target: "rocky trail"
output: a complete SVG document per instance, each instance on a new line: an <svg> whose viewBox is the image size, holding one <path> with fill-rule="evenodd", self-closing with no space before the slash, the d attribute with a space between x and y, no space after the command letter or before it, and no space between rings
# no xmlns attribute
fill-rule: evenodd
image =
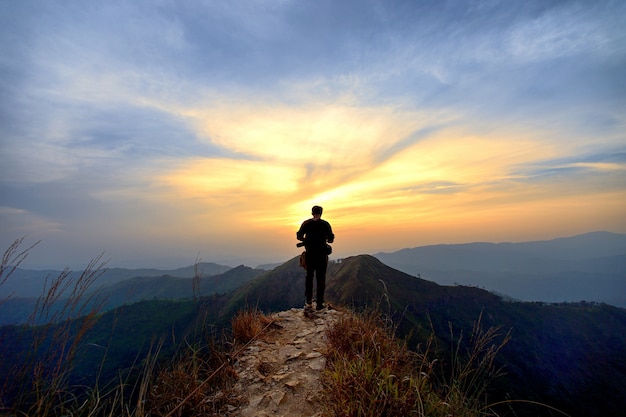
<svg viewBox="0 0 626 417"><path fill-rule="evenodd" d="M253 342L240 354L234 366L239 378L233 389L236 396L241 399L239 407L229 406L227 417L260 417L269 416L298 417L318 417L322 416L321 401L322 387L320 377L326 363L325 330L343 314L333 308L312 314L299 309L293 309L270 316L274 320L270 329L260 339Z"/></svg>

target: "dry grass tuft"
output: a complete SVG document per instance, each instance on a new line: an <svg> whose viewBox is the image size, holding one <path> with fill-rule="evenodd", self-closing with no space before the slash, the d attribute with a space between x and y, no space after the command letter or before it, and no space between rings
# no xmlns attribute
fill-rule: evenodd
<svg viewBox="0 0 626 417"><path fill-rule="evenodd" d="M196 350L191 348L183 357L172 362L170 366L158 372L152 380L150 391L147 400L147 415L162 416L180 416L189 415L220 416L225 406L233 402L227 393L236 379L236 374L224 353L217 350L208 348Z"/></svg>
<svg viewBox="0 0 626 417"><path fill-rule="evenodd" d="M27 341L21 339L27 332L18 332L17 340L0 340L0 352L10 346L25 343L28 347L14 364L8 374L0 376L0 398L4 404L5 397L10 398L10 410L33 416L46 416L58 414L67 414L66 405L73 401L73 395L68 389L68 376L81 341L86 334L97 322L99 312L104 302L95 299L95 293L89 291L98 277L104 273L106 264L101 255L92 260L77 278L71 279L70 270L66 268L55 278L47 277L41 295L38 299L27 324L21 328L26 329L42 323ZM24 250L19 249L24 239L17 239L5 252L0 263L0 285L3 285L37 243ZM71 320L80 316L80 320Z"/></svg>
<svg viewBox="0 0 626 417"><path fill-rule="evenodd" d="M272 318L264 314L257 309L247 308L238 312L231 321L231 325L234 339L241 343L247 343L259 337L267 327L275 321Z"/></svg>

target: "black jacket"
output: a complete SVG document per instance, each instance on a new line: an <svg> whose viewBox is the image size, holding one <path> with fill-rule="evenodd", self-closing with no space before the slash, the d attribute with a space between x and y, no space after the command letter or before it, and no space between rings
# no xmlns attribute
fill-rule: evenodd
<svg viewBox="0 0 626 417"><path fill-rule="evenodd" d="M315 220L311 218L303 222L296 235L298 240L304 241L306 251L310 253L326 253L326 242L331 243L334 241L334 235L330 224L326 221L322 219Z"/></svg>

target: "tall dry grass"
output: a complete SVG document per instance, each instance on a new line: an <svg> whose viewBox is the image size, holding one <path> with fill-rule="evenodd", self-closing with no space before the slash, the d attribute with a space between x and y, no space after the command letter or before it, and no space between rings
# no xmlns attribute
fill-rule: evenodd
<svg viewBox="0 0 626 417"><path fill-rule="evenodd" d="M433 334L418 352L411 351L405 343L395 337L393 329L377 312L362 314L347 314L327 331L328 347L328 364L323 376L325 391L325 408L329 415L348 417L385 416L391 417L418 416L450 416L471 417L493 415L486 403L486 391L490 383L502 373L496 366L494 360L498 352L509 340L508 334L503 337L495 327L483 332L479 319L475 324L468 349L464 349L461 337L456 338L450 365L444 369L434 342L436 338Z"/></svg>
<svg viewBox="0 0 626 417"><path fill-rule="evenodd" d="M89 387L70 386L69 377L79 344L98 319L100 310L105 300L98 300L90 289L104 270L105 263L100 256L90 262L81 274L73 280L70 269L65 269L56 277L47 277L42 292L26 325L17 327L13 333L17 336L11 340L0 340L0 360L4 360L2 353L10 347L20 348L21 355L8 372L0 377L0 415L37 417L70 416L145 417L149 416L220 415L227 401L220 393L225 392L235 377L225 351L210 339L191 342L184 341L177 356L166 361L161 358L162 341L154 340L146 358L136 361L130 370L121 370L117 380ZM17 239L5 252L0 265L0 285L4 284L27 257L29 252L36 244L22 250L24 239ZM193 282L194 298L198 303L199 275L198 266L194 264L195 276ZM204 323L199 327L210 328L210 323ZM106 361L106 352L101 362Z"/></svg>
<svg viewBox="0 0 626 417"><path fill-rule="evenodd" d="M444 399L451 409L468 408L474 410L484 410L490 402L487 395L489 386L495 379L505 374L503 367L496 365L495 360L499 352L510 340L510 331L503 335L500 327L490 327L485 330L482 325L482 313L475 322L469 337L468 343L464 343L465 335L460 331L457 335L451 324L449 324L450 354L448 367L440 373L439 382L445 395Z"/></svg>
<svg viewBox="0 0 626 417"><path fill-rule="evenodd" d="M101 255L91 261L77 279L72 279L69 269L65 269L56 277L47 276L42 293L26 325L17 329L14 340L1 340L2 351L8 350L10 345L25 345L20 358L10 367L10 371L0 381L2 389L2 407L7 407L33 417L55 415L66 412L66 404L72 402L73 394L67 389L68 376L79 345L84 336L95 324L99 310L105 300L97 301L88 291L95 281L105 270ZM17 239L4 253L0 266L0 285L6 283L10 276L26 258L29 252L37 243L25 249L20 249L24 239ZM38 323L47 323L30 332ZM80 316L80 320L71 320ZM12 404L6 404L9 398ZM29 337L29 341L21 338Z"/></svg>

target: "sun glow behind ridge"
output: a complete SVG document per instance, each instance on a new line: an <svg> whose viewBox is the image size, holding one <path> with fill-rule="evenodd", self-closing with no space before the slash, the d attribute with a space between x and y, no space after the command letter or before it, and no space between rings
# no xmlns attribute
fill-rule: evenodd
<svg viewBox="0 0 626 417"><path fill-rule="evenodd" d="M552 179L540 180L519 171L534 161L555 158L567 151L531 131L493 126L485 132L466 131L454 124L454 115L443 116L383 107L363 107L326 103L299 107L277 106L220 106L176 111L185 115L200 137L226 151L231 157L198 157L171 165L156 180L169 198L175 198L178 206L195 215L187 217L198 226L189 228L192 234L225 240L248 235L252 240L273 232L289 240L313 204L320 204L326 208L325 218L333 219L341 230L342 241L353 247L369 248L387 241L389 245L415 244L415 236L452 235L452 229L460 236L482 235L497 238L512 230L522 231L526 222L539 223L543 217L553 218L568 202ZM285 249L289 243L269 244L267 250ZM596 164L591 168L615 170L619 168ZM206 220L210 217L230 220L217 224ZM538 209L546 199L554 209ZM380 235L363 245L367 234Z"/></svg>

